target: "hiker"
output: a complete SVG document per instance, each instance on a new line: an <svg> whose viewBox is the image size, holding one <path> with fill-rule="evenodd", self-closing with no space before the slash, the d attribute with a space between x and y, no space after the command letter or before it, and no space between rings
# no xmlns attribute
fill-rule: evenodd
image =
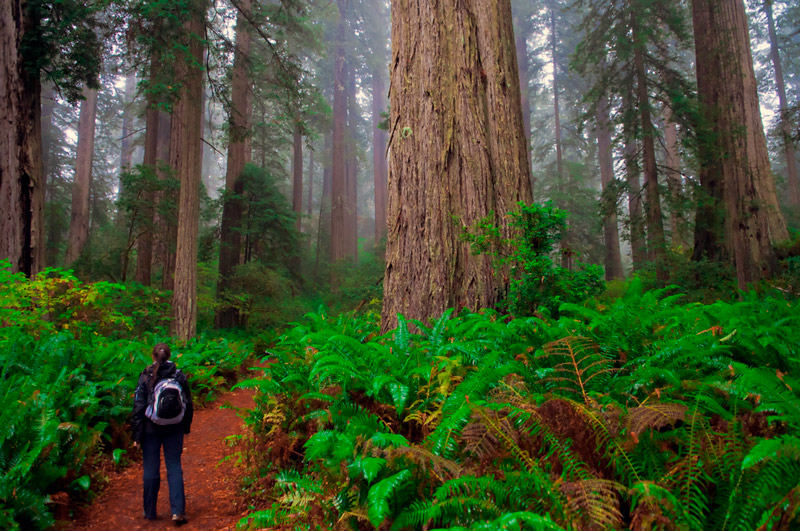
<svg viewBox="0 0 800 531"><path fill-rule="evenodd" d="M189 434L193 415L193 406L187 378L170 359L170 350L168 344L160 343L153 348L153 363L144 369L140 375L134 398L133 413L131 423L135 445L141 445L143 458L143 495L144 517L149 520L156 520L157 497L160 485L160 453L163 445L169 492L169 497L173 523L178 526L186 523L184 483L181 463L184 435Z"/></svg>

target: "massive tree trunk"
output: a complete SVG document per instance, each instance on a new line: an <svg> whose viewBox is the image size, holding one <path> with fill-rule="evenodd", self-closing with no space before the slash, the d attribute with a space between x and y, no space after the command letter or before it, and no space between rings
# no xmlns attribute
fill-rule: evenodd
<svg viewBox="0 0 800 531"><path fill-rule="evenodd" d="M295 128L293 136L293 161L292 165L293 173L292 202L294 211L297 219L295 225L297 231L301 231L301 224L303 211L302 207L303 189L303 162L302 135L299 123Z"/></svg>
<svg viewBox="0 0 800 531"><path fill-rule="evenodd" d="M43 220L44 186L42 164L40 105L41 90L38 72L34 73L25 68L22 53L22 41L27 32L35 32L39 22L31 17L23 0L3 0L0 4L0 115L2 122L0 129L0 226L0 259L10 260L12 271L32 276L44 267L44 227Z"/></svg>
<svg viewBox="0 0 800 531"><path fill-rule="evenodd" d="M647 244L648 258L655 262L657 281L666 282L668 278L665 260L665 242L662 213L658 185L658 173L655 150L655 130L651 117L647 75L644 59L645 45L641 37L641 29L637 20L637 13L631 15L634 51L634 66L636 75L638 94L638 102L641 124L644 166L647 232Z"/></svg>
<svg viewBox="0 0 800 531"><path fill-rule="evenodd" d="M600 169L603 194L606 194L614 179L612 136L610 128L609 105L607 96L603 96L598 105L596 116L598 151L598 160ZM616 210L605 212L603 221L605 250L605 280L623 279L624 275L622 264Z"/></svg>
<svg viewBox="0 0 800 531"><path fill-rule="evenodd" d="M313 231L313 225L311 219L313 213L312 209L313 195L314 163L314 154L313 143L311 149L309 149L308 178L306 206L307 227L308 243L310 250L311 242L311 235Z"/></svg>
<svg viewBox="0 0 800 531"><path fill-rule="evenodd" d="M339 0L340 10L340 18L337 33L337 40L334 50L334 84L333 107L332 169L331 182L332 186L331 209L331 261L335 262L347 257L346 234L347 221L346 206L346 171L345 148L345 133L347 113L345 48L344 44L346 23L344 17L344 10L343 1ZM336 280L331 278L335 285Z"/></svg>
<svg viewBox="0 0 800 531"><path fill-rule="evenodd" d="M671 244L676 248L686 247L685 231L687 227L683 209L683 186L680 165L680 157L678 147L677 125L672 118L672 113L670 107L664 107L664 131L666 156L665 161L667 181L669 196Z"/></svg>
<svg viewBox="0 0 800 531"><path fill-rule="evenodd" d="M199 224L199 188L202 170L202 110L203 72L198 66L203 62L203 43L206 1L201 0L193 3L193 10L185 26L189 33L188 52L184 55L179 54L175 70L182 85L182 89L173 111L170 142L170 165L180 181L175 274L175 283L172 301L172 334L185 342L195 335L197 310L196 286L197 268L197 243Z"/></svg>
<svg viewBox="0 0 800 531"><path fill-rule="evenodd" d="M791 204L796 208L800 208L800 177L792 136L791 122L788 116L788 103L778 42L775 27L772 4L774 0L764 0L764 8L768 23L768 27L771 49L771 57L775 75L776 89L779 99L782 138L787 167L787 179L789 187Z"/></svg>
<svg viewBox="0 0 800 531"><path fill-rule="evenodd" d="M72 192L72 204L68 242L65 263L68 267L77 260L83 251L89 237L89 205L92 176L92 162L94 150L94 144L97 104L97 91L93 89L84 89L83 94L85 99L81 102L78 129L77 157Z"/></svg>
<svg viewBox="0 0 800 531"><path fill-rule="evenodd" d="M232 83L231 106L229 118L229 142L226 173L226 194L223 205L220 240L219 276L217 288L217 298L221 297L230 287L232 274L240 262L241 246L242 199L243 185L241 178L245 165L251 161L252 153L250 135L252 116L252 93L247 73L247 59L250 53L252 40L247 19L251 9L251 0L243 0L240 4L240 12L237 19L235 56ZM222 305L215 316L217 328L228 328L240 326L238 309Z"/></svg>
<svg viewBox="0 0 800 531"><path fill-rule="evenodd" d="M157 237L153 242L154 252L153 261L161 265L162 273L161 289L169 291L174 290L174 273L176 261L177 221L177 204L179 191L169 188L156 193L156 204L158 208L155 217L154 225ZM172 114L160 110L158 114L157 143L156 158L158 167L169 167L171 156L170 148L172 133ZM163 180L174 177L171 173L159 170L157 175ZM162 212L168 213L162 216Z"/></svg>
<svg viewBox="0 0 800 531"><path fill-rule="evenodd" d="M504 238L510 237L509 213L517 209L518 201L531 202L530 174L520 102L518 75L509 0L465 0L457 3L421 0L413 6L404 2L392 2L392 59L391 63L389 189L387 257L382 324L385 331L396 325L398 313L425 321L452 307L477 309L496 305L505 293L508 279L487 254L474 255L460 236L465 228L473 229L482 220L491 216Z"/></svg>
<svg viewBox="0 0 800 531"><path fill-rule="evenodd" d="M787 239L788 233L779 209L770 167L760 111L745 9L742 0L694 0L693 5L693 19L697 53L696 58L698 89L708 131L700 137L707 140L700 145L700 183L706 197L697 212L694 258L733 259L736 268L738 285L741 290L775 270L776 264L773 242Z"/></svg>
<svg viewBox="0 0 800 531"><path fill-rule="evenodd" d="M135 97L136 77L134 72L129 72L125 78L125 87L124 91L125 97L125 108L123 112L121 150L120 167L121 171L129 171L132 165L133 147L133 128L134 114L130 108Z"/></svg>
<svg viewBox="0 0 800 531"><path fill-rule="evenodd" d="M372 117L373 157L374 200L375 208L375 240L376 244L386 235L387 184L388 172L386 153L387 136L385 131L377 127L382 120L381 113L385 111L386 96L385 91L385 85L381 69L375 68L372 73Z"/></svg>

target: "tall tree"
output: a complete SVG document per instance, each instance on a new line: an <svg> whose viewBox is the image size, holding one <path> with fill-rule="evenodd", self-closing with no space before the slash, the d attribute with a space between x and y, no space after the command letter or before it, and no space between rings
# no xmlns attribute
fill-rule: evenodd
<svg viewBox="0 0 800 531"><path fill-rule="evenodd" d="M175 69L181 88L172 116L170 144L170 165L180 182L175 273L175 284L172 301L172 334L185 342L195 335L197 310L196 289L197 267L197 244L199 224L199 188L202 170L202 113L203 73L199 65L203 65L203 58L206 0L194 0L191 5L189 19L185 24L187 41L185 51L178 55Z"/></svg>
<svg viewBox="0 0 800 531"><path fill-rule="evenodd" d="M382 114L386 109L386 97L384 79L380 67L372 70L372 137L374 194L375 212L375 243L379 242L386 234L387 182L388 172L386 152L387 138L386 131L379 126L382 121Z"/></svg>
<svg viewBox="0 0 800 531"><path fill-rule="evenodd" d="M798 170L797 159L792 138L792 125L789 117L788 102L781 58L773 13L773 0L764 0L763 7L767 18L770 47L777 93L779 98L780 126L787 167L787 179L789 187L791 204L796 208L800 208L800 174Z"/></svg>
<svg viewBox="0 0 800 531"><path fill-rule="evenodd" d="M301 230L301 226L303 210L302 208L303 196L303 167L302 130L299 121L295 126L293 134L293 146L292 169L293 180L292 193L292 206L297 218L295 225L298 232Z"/></svg>
<svg viewBox="0 0 800 531"><path fill-rule="evenodd" d="M95 132L98 92L94 89L85 89L84 94L84 99L81 103L78 131L77 158L74 177L69 235L65 263L70 265L78 259L89 239L89 220L90 216L89 207L92 176L92 161L94 153Z"/></svg>
<svg viewBox="0 0 800 531"><path fill-rule="evenodd" d="M683 247L687 244L684 236L686 229L686 220L684 215L683 198L683 186L680 168L680 158L678 146L678 136L677 125L673 119L671 109L665 105L664 112L665 171L667 179L667 187L669 195L668 204L670 208L670 222L671 242L673 247Z"/></svg>
<svg viewBox="0 0 800 531"><path fill-rule="evenodd" d="M650 93L648 87L648 78L645 63L645 50L646 42L642 35L643 30L638 13L632 11L631 16L635 75L637 86L637 103L640 114L644 163L648 256L651 261L655 261L657 278L660 282L666 282L668 274L664 260L665 252L665 243L662 214L658 184L658 173L655 149L655 138L656 132L652 120L650 108Z"/></svg>
<svg viewBox="0 0 800 531"><path fill-rule="evenodd" d="M252 40L248 18L252 8L250 0L240 0L237 20L235 53L232 78L230 113L228 118L229 126L229 141L226 171L226 193L223 203L223 213L221 225L219 271L217 290L218 298L230 288L232 275L240 260L241 248L241 235L240 230L242 215L241 197L243 192L241 175L245 165L251 161L252 153L249 130L252 120L252 93L247 73L247 59L250 54ZM239 312L234 306L220 307L216 315L216 326L220 328L228 328L239 326Z"/></svg>
<svg viewBox="0 0 800 531"><path fill-rule="evenodd" d="M608 98L604 96L597 106L596 119L596 132L598 147L598 155L603 193L606 198L612 193L614 178L613 150ZM607 206L603 216L605 255L604 260L606 280L623 279L624 275L621 259L621 254L616 209L616 201L613 201L613 208Z"/></svg>
<svg viewBox="0 0 800 531"><path fill-rule="evenodd" d="M80 99L80 86L96 88L100 57L100 47L95 30L96 3L72 0L28 2L24 0L4 0L0 6L0 115L4 119L0 131L0 220L0 259L9 259L13 271L31 275L43 268L45 254L43 206L45 193L42 166L42 142L40 117L41 86L40 75L44 71L62 90L69 101Z"/></svg>
<svg viewBox="0 0 800 531"><path fill-rule="evenodd" d="M491 257L471 254L469 246L459 239L463 228L472 227L485 218L494 219L504 237L509 237L508 214L516 209L519 201L531 202L530 172L521 110L517 66L513 38L510 0L466 0L458 3L421 0L412 7L408 2L392 1L392 50L390 95L389 224L382 324L385 331L397 324L397 314L425 320L450 308L480 308L496 305L506 287L507 278L493 267Z"/></svg>
<svg viewBox="0 0 800 531"><path fill-rule="evenodd" d="M721 260L733 259L736 268L738 285L741 290L776 268L776 262L773 243L788 238L788 233L779 209L769 163L759 106L746 13L742 0L694 0L693 17L696 46L697 82L707 130L701 135L700 154L701 164L700 183L706 197L697 210L694 257Z"/></svg>
<svg viewBox="0 0 800 531"><path fill-rule="evenodd" d="M331 177L332 191L331 220L331 260L335 262L347 257L348 248L346 243L347 217L346 155L345 150L347 117L346 68L345 52L346 24L345 16L348 0L336 0L339 8L339 19L334 47L333 133L332 140L332 173Z"/></svg>

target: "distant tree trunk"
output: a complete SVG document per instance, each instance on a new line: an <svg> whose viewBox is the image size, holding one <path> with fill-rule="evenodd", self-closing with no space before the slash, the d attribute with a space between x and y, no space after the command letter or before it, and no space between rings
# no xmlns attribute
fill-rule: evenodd
<svg viewBox="0 0 800 531"><path fill-rule="evenodd" d="M515 43L519 72L519 76L523 124L526 140L527 151L530 157L531 118L529 80L530 75L529 70L529 62L527 48L527 39L531 31L531 25L530 20L515 17L517 31L515 31Z"/></svg>
<svg viewBox="0 0 800 531"><path fill-rule="evenodd" d="M293 191L292 195L293 209L296 215L295 229L300 233L303 211L302 205L303 191L303 162L302 135L300 125L296 124L293 136Z"/></svg>
<svg viewBox="0 0 800 531"><path fill-rule="evenodd" d="M332 131L325 135L323 166L323 174L322 193L320 203L320 211L318 223L316 256L315 265L315 278L319 281L319 275L320 257L330 258L331 253L332 193Z"/></svg>
<svg viewBox="0 0 800 531"><path fill-rule="evenodd" d="M345 143L346 155L346 205L347 219L346 242L346 254L356 262L358 258L358 188L357 184L358 168L357 145L357 127L359 115L358 105L356 99L356 91L355 70L350 66L348 67L347 106L348 123Z"/></svg>
<svg viewBox="0 0 800 531"><path fill-rule="evenodd" d="M386 132L378 127L382 120L381 113L385 111L386 94L383 76L380 69L375 68L372 74L372 116L373 160L374 199L375 209L375 243L377 244L386 234L387 181L388 175L386 152L387 137Z"/></svg>
<svg viewBox="0 0 800 531"><path fill-rule="evenodd" d="M134 115L130 107L135 96L136 78L135 73L131 72L125 76L125 88L124 90L126 107L123 113L121 149L120 167L121 171L129 171L132 166L133 144L133 125Z"/></svg>
<svg viewBox="0 0 800 531"><path fill-rule="evenodd" d="M252 93L247 74L247 58L250 53L252 41L247 16L251 10L251 0L242 0L239 5L240 12L237 18L235 51L230 115L228 119L230 140L228 150L226 173L226 194L223 204L223 212L220 239L219 279L217 287L217 299L221 298L226 290L230 289L232 275L240 262L241 248L242 196L244 189L241 177L245 165L251 161L252 153L250 134L252 118ZM221 328L231 328L241 325L238 309L223 304L216 314L216 327Z"/></svg>
<svg viewBox="0 0 800 531"><path fill-rule="evenodd" d="M187 341L195 335L197 311L196 288L197 262L197 243L199 224L199 188L202 170L202 115L203 71L194 65L203 64L203 45L201 39L204 34L206 1L202 0L193 2L193 10L185 26L190 36L186 55L177 57L176 71L182 83L182 90L173 110L170 144L170 165L180 181L180 191L178 207L177 241L175 273L175 284L172 301L172 334L180 340Z"/></svg>
<svg viewBox="0 0 800 531"><path fill-rule="evenodd" d="M777 264L772 242L787 239L788 233L779 209L768 158L766 142L761 119L745 8L742 0L695 0L692 5L696 48L696 63L699 94L708 129L702 136L706 141L700 145L700 184L707 197L698 209L696 225L694 258L698 259L733 260L736 268L738 287L743 290L750 284L775 271Z"/></svg>
<svg viewBox="0 0 800 531"><path fill-rule="evenodd" d="M645 232L645 226L642 211L642 202L641 195L639 154L636 139L637 126L634 122L634 101L633 88L629 87L623 102L626 116L623 126L623 132L625 140L624 149L627 185L628 189L629 229L632 254L633 269L638 270L647 260Z"/></svg>
<svg viewBox="0 0 800 531"><path fill-rule="evenodd" d="M71 265L79 258L89 238L89 222L90 216L89 205L92 176L92 161L94 150L94 143L97 103L97 91L93 89L84 89L83 94L85 99L81 102L78 129L77 157L72 192L72 203L68 244L65 261L67 266Z"/></svg>
<svg viewBox="0 0 800 531"><path fill-rule="evenodd" d="M312 209L313 195L314 163L314 151L313 144L311 149L309 149L308 178L306 206L306 216L308 220L307 224L308 244L310 250L311 242L311 235L313 231L313 225L311 221L311 217L313 213Z"/></svg>
<svg viewBox="0 0 800 531"><path fill-rule="evenodd" d="M774 0L764 0L764 9L767 17L771 51L771 56L775 75L776 89L779 99L782 138L787 167L787 179L789 187L791 204L796 208L800 208L800 178L795 150L792 138L791 122L788 116L788 103L784 79L783 70L775 27L772 4Z"/></svg>
<svg viewBox="0 0 800 531"><path fill-rule="evenodd" d="M332 183L331 228L331 261L335 262L345 258L347 254L346 236L347 224L345 136L347 113L346 77L344 40L346 24L344 14L343 0L338 0L340 7L340 18L337 33L337 40L334 50L334 86L333 109ZM337 281L332 278L334 285Z"/></svg>
<svg viewBox="0 0 800 531"><path fill-rule="evenodd" d="M603 193L605 194L614 181L613 153L610 123L608 98L604 95L598 105L596 117L597 131L598 155ZM624 275L621 259L621 254L616 211L604 213L603 225L604 229L605 257L605 280L623 279Z"/></svg>
<svg viewBox="0 0 800 531"><path fill-rule="evenodd" d="M495 268L491 256L471 254L470 246L459 238L465 228L471 229L488 216L498 225L502 238L510 237L509 214L517 209L518 201L531 202L530 171L521 110L517 67L513 38L509 0L465 0L457 3L421 0L413 5L403 2L392 2L392 64L390 98L390 132L388 232L382 327L387 331L396 325L398 313L425 321L452 307L477 309L496 305L507 289L506 272Z"/></svg>
<svg viewBox="0 0 800 531"><path fill-rule="evenodd" d="M43 204L47 204L49 199L48 190L52 187L51 174L55 171L56 165L53 146L54 140L54 125L55 91L52 84L48 83L42 88L41 99L42 176ZM43 267L50 267L55 265L58 259L58 250L56 231L55 223L50 223L43 221L42 229L46 231L46 246Z"/></svg>
<svg viewBox="0 0 800 531"><path fill-rule="evenodd" d="M0 116L2 120L0 127L0 224L0 259L9 259L13 272L21 272L28 276L36 274L44 266L44 225L43 221L44 189L42 162L41 111L40 104L41 90L38 72L34 73L25 68L22 53L22 44L25 34L38 32L39 21L32 17L23 0L5 0L0 3Z"/></svg>
<svg viewBox="0 0 800 531"><path fill-rule="evenodd" d="M559 78L557 55L557 32L555 16L555 6L551 6L550 19L551 50L553 74L553 97L554 109L556 162L558 197L557 206L563 210L568 210L566 203L567 193L564 172L561 128L560 117ZM572 269L573 252L571 245L569 219L561 241L561 266L567 269Z"/></svg>
<svg viewBox="0 0 800 531"><path fill-rule="evenodd" d="M157 193L156 202L159 208L159 212L164 211L168 204L173 207L171 215L156 214L154 225L157 231L158 237L154 242L156 252L154 257L161 266L162 270L162 276L161 289L169 291L174 290L174 273L176 262L177 220L177 204L179 192L168 190ZM164 111L158 111L158 117L157 142L156 161L159 167L169 167L171 158L172 114ZM158 174L161 179L173 178L172 174L159 170Z"/></svg>
<svg viewBox="0 0 800 531"><path fill-rule="evenodd" d="M667 281L668 275L665 260L665 242L662 213L658 185L658 173L655 149L655 129L652 122L646 69L644 61L644 44L641 38L641 29L637 20L638 14L634 13L632 17L634 57L634 66L636 74L638 94L638 104L641 122L645 183L648 258L655 262L657 280L662 283Z"/></svg>
<svg viewBox="0 0 800 531"><path fill-rule="evenodd" d="M678 147L677 125L672 118L672 113L670 107L664 107L664 130L666 158L665 159L667 182L670 199L670 229L673 247L686 247L685 232L686 219L683 214L683 188Z"/></svg>

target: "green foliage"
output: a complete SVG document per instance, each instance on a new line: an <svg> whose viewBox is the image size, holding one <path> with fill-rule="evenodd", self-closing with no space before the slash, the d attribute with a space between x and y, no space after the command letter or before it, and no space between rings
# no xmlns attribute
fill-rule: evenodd
<svg viewBox="0 0 800 531"><path fill-rule="evenodd" d="M576 271L555 266L552 258L554 246L561 238L566 226L566 212L555 208L550 201L544 205L533 204L529 205L520 204L520 211L511 214L514 234L510 239L503 241L497 228L489 221L482 222L474 233L466 233L463 238L471 244L473 253L489 253L495 258L498 270L502 271L509 266L511 271L507 307L514 316L532 316L540 307L544 307L552 314L557 314L559 305L563 302L579 302L600 293L604 287L602 267L579 263Z"/></svg>
<svg viewBox="0 0 800 531"><path fill-rule="evenodd" d="M291 522L274 515L295 513L298 521L328 529L334 524L386 529L496 529L505 525L525 529L769 529L791 529L800 503L800 403L798 313L795 303L752 295L740 302L686 303L667 289L644 292L642 280L634 280L620 299L561 305L558 319L538 317L502 319L495 312L453 314L451 309L433 323L409 322L399 315L398 328L382 336L372 316L332 317L324 313L309 314L281 337L264 377L243 383L261 391L246 421L254 431L251 454L260 476L251 480L263 499L276 499L269 481L289 472L314 485L300 506L287 497L266 504L272 526Z"/></svg>
<svg viewBox="0 0 800 531"><path fill-rule="evenodd" d="M117 464L131 444L125 424L131 411L131 399L140 371L152 361L151 345L168 339L157 331L165 322L166 301L161 293L138 286L126 286L106 283L82 284L69 273L50 270L29 281L20 275L12 275L6 262L0 272L0 523L7 529L47 529L53 524L51 495L66 492L72 500L85 500L91 487L99 483L96 468L89 465L102 453L109 453ZM197 404L214 398L224 386L234 382L240 366L250 354L249 345L221 340L197 340L174 350L173 359L187 372Z"/></svg>

